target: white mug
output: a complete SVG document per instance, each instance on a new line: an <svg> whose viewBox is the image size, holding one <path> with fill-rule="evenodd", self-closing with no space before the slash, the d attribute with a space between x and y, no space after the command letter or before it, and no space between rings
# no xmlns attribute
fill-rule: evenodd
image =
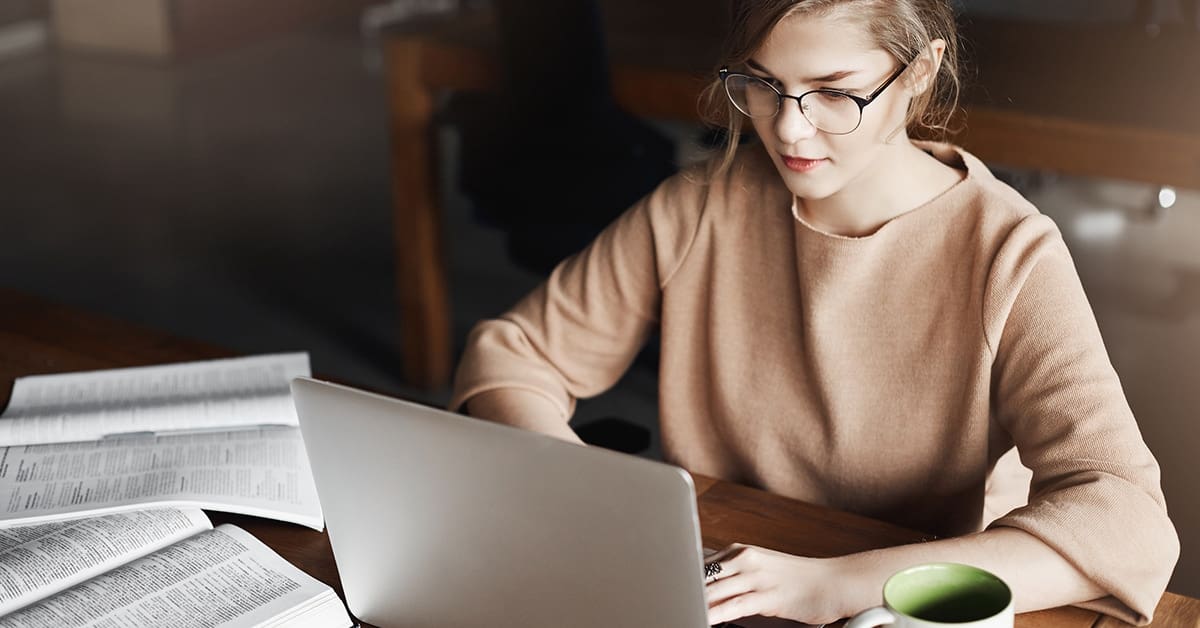
<svg viewBox="0 0 1200 628"><path fill-rule="evenodd" d="M1014 610L1011 589L998 577L980 568L954 563L934 563L910 567L892 575L883 587L883 605L860 612L845 624L845 628L871 628L887 625L897 628L943 628L949 625L959 628L1013 628Z"/></svg>

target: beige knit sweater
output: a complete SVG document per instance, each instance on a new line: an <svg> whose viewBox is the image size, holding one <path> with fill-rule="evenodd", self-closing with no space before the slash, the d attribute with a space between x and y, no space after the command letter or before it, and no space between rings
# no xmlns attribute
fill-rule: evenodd
<svg viewBox="0 0 1200 628"><path fill-rule="evenodd" d="M1053 547L1112 595L1091 606L1137 624L1148 621L1178 557L1178 540L1165 508L1157 464L1140 435L1057 226L969 154L944 144L925 147L968 176L930 203L892 219L870 237L850 238L823 233L800 220L792 197L760 146L743 147L729 172L711 177L702 166L671 178L612 224L588 249L561 264L547 281L500 318L481 322L473 331L456 376L453 409L485 390L514 387L547 396L568 420L577 398L594 396L615 384L655 327L661 330L660 425L665 458L690 470L948 537L982 529L986 484L998 458L1015 445L1033 476L1028 503L990 524L1024 529Z"/></svg>

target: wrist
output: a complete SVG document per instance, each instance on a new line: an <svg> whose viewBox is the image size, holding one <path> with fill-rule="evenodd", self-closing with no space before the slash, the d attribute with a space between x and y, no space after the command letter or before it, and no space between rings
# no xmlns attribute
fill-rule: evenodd
<svg viewBox="0 0 1200 628"><path fill-rule="evenodd" d="M890 574L877 574L880 566L872 558L870 552L847 555L829 559L832 563L829 584L836 599L840 600L838 611L843 618L852 616L868 608L881 604L882 584Z"/></svg>

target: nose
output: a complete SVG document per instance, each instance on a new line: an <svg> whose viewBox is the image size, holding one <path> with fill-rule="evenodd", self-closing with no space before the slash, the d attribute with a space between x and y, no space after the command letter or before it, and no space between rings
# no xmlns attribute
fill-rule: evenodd
<svg viewBox="0 0 1200 628"><path fill-rule="evenodd" d="M808 139L814 136L817 130L802 112L798 101L793 98L784 98L781 107L775 118L775 131L779 140L786 145L793 144L801 140Z"/></svg>

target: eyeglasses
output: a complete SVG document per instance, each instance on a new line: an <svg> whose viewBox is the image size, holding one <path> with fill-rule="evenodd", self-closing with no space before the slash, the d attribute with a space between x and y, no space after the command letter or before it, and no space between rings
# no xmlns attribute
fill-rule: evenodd
<svg viewBox="0 0 1200 628"><path fill-rule="evenodd" d="M869 95L862 97L827 88L811 90L798 96L789 95L782 92L769 82L756 76L730 72L727 67L719 70L719 77L732 104L742 113L752 118L768 118L777 115L782 107L784 99L796 100L805 118L818 130L835 135L846 135L857 129L861 122L863 110L909 68L906 63Z"/></svg>

